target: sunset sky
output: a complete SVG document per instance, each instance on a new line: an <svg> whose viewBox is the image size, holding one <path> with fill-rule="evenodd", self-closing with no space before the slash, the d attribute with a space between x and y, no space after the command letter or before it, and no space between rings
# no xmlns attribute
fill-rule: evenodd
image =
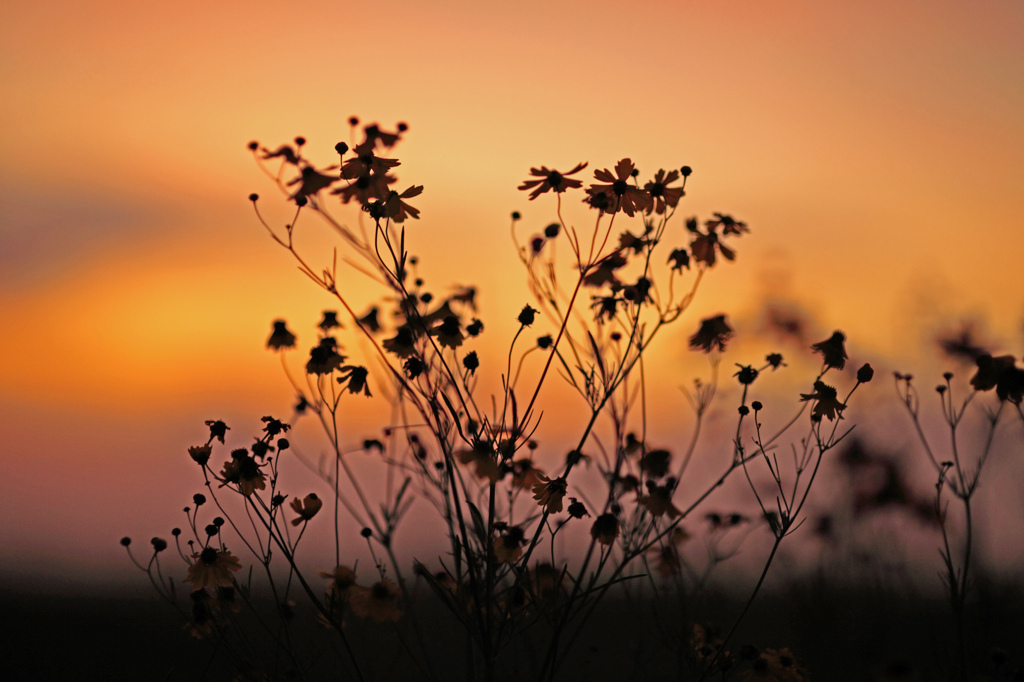
<svg viewBox="0 0 1024 682"><path fill-rule="evenodd" d="M245 148L251 139L272 147L305 135L310 158L334 163L334 142L350 139L347 117L411 127L398 150L400 183L426 186L408 234L425 278L442 294L459 284L476 284L497 358L528 295L509 235L509 212L522 211L526 236L551 222L554 203L516 191L531 166L567 167L589 160L584 176L630 156L646 176L661 167L693 166L682 215L728 212L750 224L736 263L714 272L684 328L666 341L665 362L680 362L686 338L702 316L727 311L741 336L757 337L763 304L780 301L804 312L822 338L838 327L848 334L851 353L889 372L896 368L938 378L937 335L969 322L993 352L1024 353L1024 291L1019 274L1024 252L1024 4L1012 0L905 2L514 2L208 2L47 1L0 6L0 312L0 419L2 580L30 578L64 587L114 583L130 572L116 539L125 534L145 540L182 523L180 508L200 489L184 447L204 439L203 420L223 417L245 438L264 413L286 415L293 401L276 357L263 348L273 318L286 318L301 337L330 303L267 237L245 197L260 192L270 221L282 225L291 214ZM373 292L350 273L345 282L367 306ZM888 382L871 395L887 410L897 406ZM328 245L311 226L310 246Z"/></svg>

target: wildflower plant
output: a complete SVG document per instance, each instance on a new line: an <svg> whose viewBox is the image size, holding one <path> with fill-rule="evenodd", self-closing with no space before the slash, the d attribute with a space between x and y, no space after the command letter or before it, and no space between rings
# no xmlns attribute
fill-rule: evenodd
<svg viewBox="0 0 1024 682"><path fill-rule="evenodd" d="M277 604L281 625L262 624L274 643L270 674L303 667L288 633L295 597L309 601L320 622L335 631L348 674L359 680L380 675L352 643L350 634L372 620L396 628L406 654L424 677L442 679L426 627L417 618L417 595L431 594L465 630L466 677L495 680L503 659L524 637L541 637L529 663L531 679L555 679L590 616L611 591L648 584L653 593L703 579L683 554L696 514L729 477L745 477L756 514L707 512L718 551L708 567L728 558L750 532L770 533L773 545L736 625L753 602L784 539L795 532L825 456L851 431L846 418L851 396L873 374L866 364L851 383L840 375L847 356L842 332L808 349L823 356L821 368L787 414L754 398L764 380L786 365L777 352L739 368L731 377L740 388L733 440L719 450L721 474L706 487L683 486L719 385L721 360L735 333L725 313L690 322L689 348L707 358L712 378L687 393L695 419L692 438L679 449L661 442L647 418L650 345L682 320L710 271L734 260L747 223L720 212L704 220L678 217L693 170L687 165L644 176L629 157L586 177L587 161L562 171L543 166L531 168L519 189L552 208L544 230L528 237L521 213L512 213L509 230L532 299L503 314L518 325L503 357L489 357L476 340L488 332L472 286L436 298L420 276L411 243L423 237L405 229L421 217L414 203L425 187L397 181L398 160L390 155L408 128L400 123L393 132L365 125L361 140L335 144L335 162L319 166L308 158L303 137L273 149L251 142L252 157L290 207L291 219L281 227L265 217L258 194L249 196L264 231L331 301L306 351L285 320L274 320L266 346L279 355L297 405L290 420L263 416L261 433L246 445L226 445L228 425L211 419L207 441L188 449L206 487L187 511L187 531L173 533L194 608L182 611L194 631L232 648L232 611L223 606L225 590L247 603L262 584ZM788 669L789 652L769 650L745 665L729 650L735 626L723 637L705 637L682 658L695 679L731 671L756 680L761 667ZM586 409L566 455L554 457L542 444L545 386L563 381ZM435 512L447 546L406 566L396 551L400 528L413 505ZM387 400L392 418L378 440L346 432L339 418L351 401ZM332 527L333 564L311 573L297 557L310 523ZM316 421L331 454L318 466L287 438L296 419ZM302 252L295 236L318 222L339 240L332 257ZM379 299L356 301L339 285L339 267L353 268L379 286ZM150 563L139 562L161 594L176 605L176 579L165 574L156 541ZM305 463L323 478L321 490L297 493L288 484L289 467ZM369 486L350 461L355 452L373 453L384 470L384 484ZM500 388L492 395L480 387L478 372L500 372ZM565 218L570 201L589 216L589 228ZM375 563L359 568L352 557L364 542ZM795 428L803 428L787 459L778 452ZM353 226L334 214L347 207L357 210ZM352 335L364 353L357 357L345 344ZM565 537L575 538L582 551L565 551Z"/></svg>
<svg viewBox="0 0 1024 682"><path fill-rule="evenodd" d="M941 535L940 555L942 562L941 576L948 597L954 622L956 649L950 668L960 680L974 679L975 672L966 625L966 611L973 581L976 524L974 500L983 481L982 474L991 454L997 428L1007 415L1015 415L1024 428L1024 369L1017 366L1012 355L994 357L983 349L964 344L959 354L970 358L975 366L966 395L958 400L954 397L957 389L952 372L946 372L935 390L939 400L943 420L948 431L948 459L938 454L938 447L922 426L921 400L912 374L894 372L896 392L914 427L915 432L932 468L935 482L931 513L938 522ZM981 437L974 439L974 447L964 443L965 419L972 404L976 405L982 421ZM959 509L960 524L951 520L950 503ZM987 403L984 394L995 394Z"/></svg>

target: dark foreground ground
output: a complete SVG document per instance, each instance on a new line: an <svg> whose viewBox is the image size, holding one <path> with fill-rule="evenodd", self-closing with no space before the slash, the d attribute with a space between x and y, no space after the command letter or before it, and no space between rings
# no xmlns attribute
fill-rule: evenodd
<svg viewBox="0 0 1024 682"><path fill-rule="evenodd" d="M209 642L191 639L179 616L166 604L152 599L61 597L22 594L0 590L0 678L7 680L232 680L235 671ZM759 599L732 643L734 650L749 642L761 647L788 647L805 665L813 680L836 682L880 680L947 680L953 653L951 623L946 601L919 596L910 597L866 589L846 590L813 588L797 589ZM649 602L609 601L599 610L561 671L560 679L585 682L690 679L684 672L680 677L679 652L687 653L694 619L728 626L742 605L722 598L705 600L691 615L679 618L677 607L663 601L656 612ZM1019 589L981 590L971 610L971 644L978 680L1017 680L1013 670L1024 667L1024 600ZM410 680L424 677L402 654L392 628L370 624L352 637L374 680ZM304 680L348 679L334 650L337 640L299 609L291 636L306 659L316 661ZM443 679L465 679L464 642L449 616L424 604L420 616ZM506 679L531 680L531 659L539 655L526 648L503 661ZM993 648L1005 652L1007 660L999 669L990 661ZM547 635L539 625L534 633L536 646ZM262 649L264 660L270 660L267 647Z"/></svg>

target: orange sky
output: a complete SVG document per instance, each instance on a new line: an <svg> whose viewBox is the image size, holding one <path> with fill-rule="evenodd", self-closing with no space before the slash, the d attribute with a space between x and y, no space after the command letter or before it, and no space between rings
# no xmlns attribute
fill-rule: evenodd
<svg viewBox="0 0 1024 682"><path fill-rule="evenodd" d="M1024 6L1017 2L787 3L588 2L144 3L118 1L6 3L0 13L0 294L6 332L0 336L1 456L9 473L0 484L4 507L22 510L54 497L30 527L0 526L0 542L27 556L58 556L54 536L103 567L121 560L106 545L123 532L145 535L176 523L182 488L157 492L134 486L157 470L180 483L192 472L176 459L206 417L286 410L289 399L275 359L261 348L273 317L311 321L326 303L261 232L244 197L272 191L244 148L251 138L272 145L305 135L313 157L332 162L334 142L348 137L347 116L412 126L400 149L402 182L425 184L421 220L408 228L430 283L480 285L484 320L513 316L527 297L508 236L507 215L519 209L529 231L549 222L552 204L530 203L516 188L532 165L606 167L629 155L646 175L660 167L693 166L685 214L731 213L751 224L736 265L715 274L693 316L726 310L756 335L755 314L767 297L791 299L812 313L820 330L842 327L862 356L907 369L931 366L935 330L974 319L994 349L1021 355L1024 344L1024 290L1016 276L1024 250L1019 187L1024 168ZM268 205L272 220L287 220L285 208Z"/></svg>

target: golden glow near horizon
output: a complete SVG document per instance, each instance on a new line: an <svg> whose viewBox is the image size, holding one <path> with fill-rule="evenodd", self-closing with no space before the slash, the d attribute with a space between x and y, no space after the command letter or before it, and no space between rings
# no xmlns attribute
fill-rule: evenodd
<svg viewBox="0 0 1024 682"><path fill-rule="evenodd" d="M523 211L523 236L540 230L555 214L550 196L530 203L516 188L531 166L567 167L587 159L586 177L628 155L645 175L687 163L694 168L682 215L729 212L750 224L736 263L714 272L691 317L726 311L752 336L763 301L781 298L813 313L818 330L844 329L864 355L902 365L929 362L935 330L974 320L996 351L1024 352L1024 290L1016 277L1024 251L1019 184L1024 172L1024 9L1022 3L815 3L523 2L505 6L473 2L279 3L8 3L0 9L0 109L4 123L0 133L0 302L8 329L0 338L0 399L38 411L151 413L202 410L234 397L240 407L284 396L275 358L262 348L272 318L287 317L297 329L330 304L265 235L244 197L259 191L273 225L291 218L244 148L251 138L270 146L304 135L312 158L330 164L335 141L348 139L347 116L412 127L398 150L400 185L423 184L422 218L406 228L430 285L440 292L455 284L476 284L496 353L506 345L507 322L528 298L507 230L510 210ZM330 263L330 239L308 222L308 244L319 265ZM585 227L593 215L567 203L567 218ZM347 282L370 302L373 292L353 276Z"/></svg>

